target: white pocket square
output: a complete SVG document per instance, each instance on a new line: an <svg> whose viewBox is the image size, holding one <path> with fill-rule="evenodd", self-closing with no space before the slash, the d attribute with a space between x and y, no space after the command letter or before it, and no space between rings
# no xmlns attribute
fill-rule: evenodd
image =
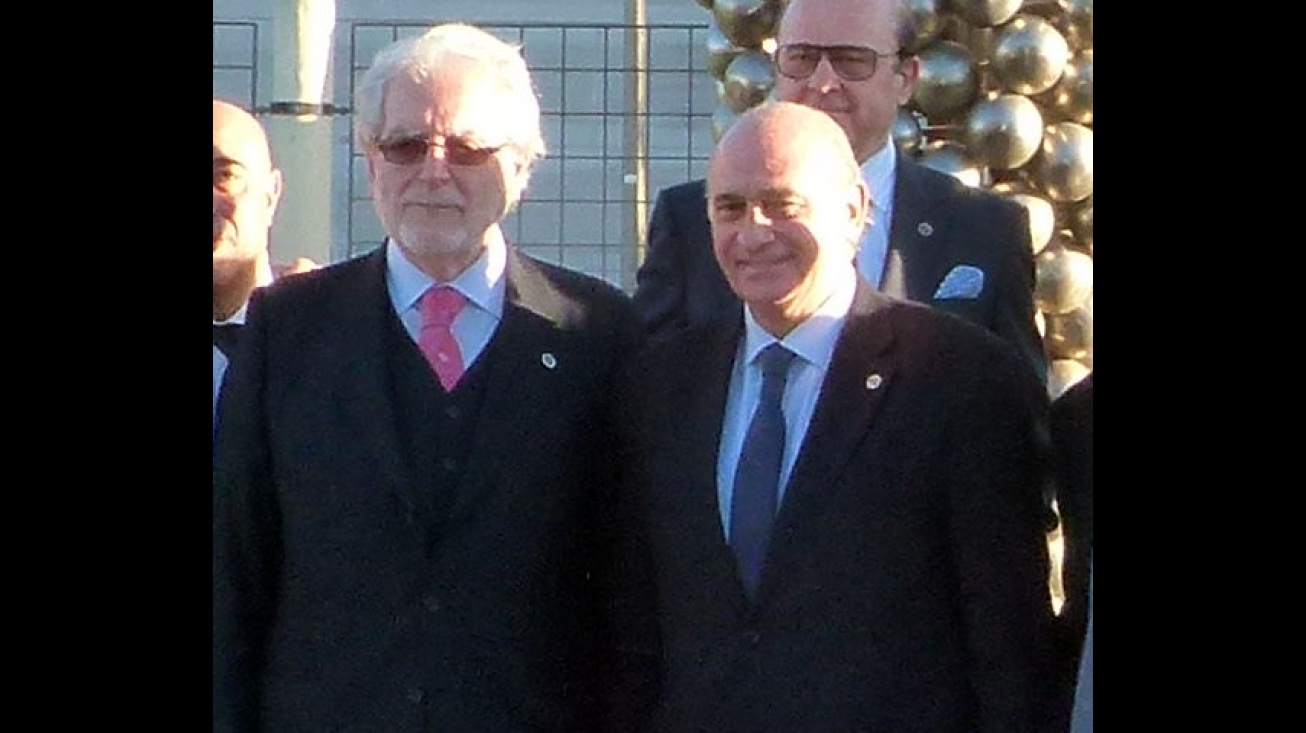
<svg viewBox="0 0 1306 733"><path fill-rule="evenodd" d="M950 270L939 285L933 296L934 299L970 299L977 298L982 291L984 283L984 272L976 267L968 265L959 265Z"/></svg>

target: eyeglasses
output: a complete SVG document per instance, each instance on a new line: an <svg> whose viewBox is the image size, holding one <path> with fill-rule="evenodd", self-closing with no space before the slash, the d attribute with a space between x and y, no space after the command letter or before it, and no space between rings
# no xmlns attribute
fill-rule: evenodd
<svg viewBox="0 0 1306 733"><path fill-rule="evenodd" d="M457 166L470 167L482 165L508 144L490 147L477 147L457 138L444 138L441 143L429 138L412 137L375 143L386 161L399 165L412 165L424 160L432 147L443 147L446 163Z"/></svg>
<svg viewBox="0 0 1306 733"><path fill-rule="evenodd" d="M838 76L847 81L858 81L868 79L876 73L878 58L898 57L901 52L881 53L867 47L844 45L825 46L801 43L779 46L774 56L776 69L780 74L793 79L805 79L811 76L820 62L822 56L828 58L832 68Z"/></svg>

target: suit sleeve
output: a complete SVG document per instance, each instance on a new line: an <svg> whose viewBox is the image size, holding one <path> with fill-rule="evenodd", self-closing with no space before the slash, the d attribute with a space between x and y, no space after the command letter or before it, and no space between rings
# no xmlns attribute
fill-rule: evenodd
<svg viewBox="0 0 1306 733"><path fill-rule="evenodd" d="M266 330L256 292L250 305L240 353L230 366L219 403L213 474L213 713L215 732L232 733L256 730L264 642L272 613L278 525L276 505L272 498L270 459L265 432L264 398L266 367Z"/></svg>
<svg viewBox="0 0 1306 733"><path fill-rule="evenodd" d="M978 732L999 733L1034 730L1041 720L1046 692L1042 671L1049 649L1052 619L1048 551L1044 532L1041 489L1051 468L1051 450L1047 438L1047 399L1043 388L1009 350L982 360L993 368L973 371L963 386L959 412L966 415L950 438L950 464L955 468L949 494L949 532L958 581L970 676L979 706Z"/></svg>
<svg viewBox="0 0 1306 733"><path fill-rule="evenodd" d="M647 335L657 337L683 328L688 322L685 299L688 275L682 253L685 247L684 236L674 217L675 207L667 190L662 190L656 199L647 232L647 247L644 260L636 272L636 288L632 298Z"/></svg>
<svg viewBox="0 0 1306 733"><path fill-rule="evenodd" d="M1010 232L999 241L1004 254L1000 262L1000 275L997 279L996 308L993 331L1016 346L1041 382L1047 383L1047 361L1042 339L1038 332L1035 320L1036 310L1033 297L1035 285L1035 267L1032 243L1030 236L1028 212L1019 203L1002 211L1003 220L994 228L994 232Z"/></svg>

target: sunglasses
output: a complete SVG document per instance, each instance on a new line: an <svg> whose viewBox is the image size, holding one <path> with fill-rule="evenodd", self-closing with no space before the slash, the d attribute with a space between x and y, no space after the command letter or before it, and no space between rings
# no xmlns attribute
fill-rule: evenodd
<svg viewBox="0 0 1306 733"><path fill-rule="evenodd" d="M490 147L476 147L456 138L444 138L442 142L422 137L411 137L376 143L377 147L386 161L398 165L412 165L424 160L432 147L442 147L444 151L444 160L451 165L466 167L472 167L482 165L507 144Z"/></svg>
<svg viewBox="0 0 1306 733"><path fill-rule="evenodd" d="M775 67L780 74L793 79L805 79L812 76L823 55L828 59L832 68L838 76L847 81L860 81L875 75L878 58L898 57L901 52L881 53L867 47L844 45L826 46L802 43L781 45L774 55Z"/></svg>

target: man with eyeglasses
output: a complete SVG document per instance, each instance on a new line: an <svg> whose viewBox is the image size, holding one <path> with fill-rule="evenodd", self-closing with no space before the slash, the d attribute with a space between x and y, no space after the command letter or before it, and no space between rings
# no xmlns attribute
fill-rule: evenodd
<svg viewBox="0 0 1306 733"><path fill-rule="evenodd" d="M517 48L473 26L449 23L383 48L359 81L355 122L385 243L366 254L273 284L253 295L242 355L232 366L221 405L214 480L214 731L533 731L565 733L593 731L598 708L597 618L593 511L612 471L604 399L617 361L641 336L628 296L602 280L533 259L507 241L500 222L519 199L545 149L533 81Z"/></svg>
<svg viewBox="0 0 1306 733"><path fill-rule="evenodd" d="M891 132L899 107L909 102L919 75L919 61L913 52L915 32L911 12L901 0L791 0L777 24L774 98L801 103L828 112L847 134L871 194L872 209L856 260L860 275L883 292L942 308L989 328L1017 348L1040 379L1046 380L1046 358L1035 320L1033 254L1027 212L1019 204L983 190L966 187L950 176L924 167L894 148ZM657 197L648 227L646 257L638 270L634 300L649 334L657 338L727 313L737 317L741 307L712 258L702 179L664 189Z"/></svg>

